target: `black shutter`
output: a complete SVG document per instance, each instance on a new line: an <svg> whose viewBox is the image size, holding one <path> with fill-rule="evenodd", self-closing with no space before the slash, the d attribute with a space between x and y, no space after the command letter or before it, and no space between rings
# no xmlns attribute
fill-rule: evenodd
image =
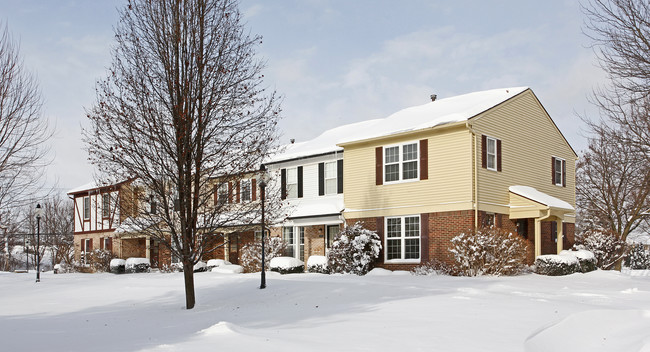
<svg viewBox="0 0 650 352"><path fill-rule="evenodd" d="M481 156L482 164L482 168L487 168L487 139L486 135L482 135L481 150Z"/></svg>
<svg viewBox="0 0 650 352"><path fill-rule="evenodd" d="M428 139L424 139L419 141L420 157L420 180L427 180L428 178Z"/></svg>
<svg viewBox="0 0 650 352"><path fill-rule="evenodd" d="M566 187L566 160L562 160L562 186L565 187Z"/></svg>
<svg viewBox="0 0 650 352"><path fill-rule="evenodd" d="M298 198L302 198L303 196L303 166L298 166L297 171L297 179L298 177L297 184L298 189L297 191L298 195L297 193Z"/></svg>
<svg viewBox="0 0 650 352"><path fill-rule="evenodd" d="M382 185L383 183L383 149L380 145L380 147L376 147L375 151L376 167L376 185Z"/></svg>
<svg viewBox="0 0 650 352"><path fill-rule="evenodd" d="M281 169L281 199L283 199L283 200L287 198L286 176L286 169Z"/></svg>
<svg viewBox="0 0 650 352"><path fill-rule="evenodd" d="M319 196L323 196L324 194L324 163L319 163L318 166L318 192Z"/></svg>
<svg viewBox="0 0 650 352"><path fill-rule="evenodd" d="M555 185L555 164L556 158L554 157L552 157L552 184Z"/></svg>
<svg viewBox="0 0 650 352"><path fill-rule="evenodd" d="M499 139L498 138L496 142L497 162L497 171L501 172L502 170L502 152L501 154L502 146L502 141Z"/></svg>
<svg viewBox="0 0 650 352"><path fill-rule="evenodd" d="M337 160L337 191L338 195L343 193L343 160L341 160L343 159Z"/></svg>

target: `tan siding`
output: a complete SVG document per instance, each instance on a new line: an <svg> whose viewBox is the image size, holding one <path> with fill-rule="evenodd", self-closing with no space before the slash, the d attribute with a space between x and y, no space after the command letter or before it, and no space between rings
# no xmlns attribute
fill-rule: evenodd
<svg viewBox="0 0 650 352"><path fill-rule="evenodd" d="M540 191L561 199L575 206L575 154L565 141L531 91L526 92L470 121L476 133L491 136L502 140L502 158L503 168L502 172L490 171L479 167L478 183L479 187L479 209L490 211L506 210L505 206L509 205L509 196L508 187L512 185L523 185L533 187ZM551 156L559 157L566 160L566 187L554 186L551 179ZM477 150L479 161L481 148L479 143Z"/></svg>
<svg viewBox="0 0 650 352"><path fill-rule="evenodd" d="M470 133L463 126L459 128L425 132L395 139L387 139L382 142L377 142L346 148L344 161L345 199L346 209L351 211L346 212L346 218L368 217L389 214L393 215L465 209L471 208L472 196L472 172L471 163L472 151ZM416 141L428 138L428 180L380 185L375 185L375 147ZM365 210L360 212L355 210Z"/></svg>

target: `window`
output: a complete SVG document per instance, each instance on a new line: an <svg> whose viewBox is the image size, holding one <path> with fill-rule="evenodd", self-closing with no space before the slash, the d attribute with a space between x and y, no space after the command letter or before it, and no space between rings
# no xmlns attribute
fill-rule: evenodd
<svg viewBox="0 0 650 352"><path fill-rule="evenodd" d="M485 227L491 227L495 226L496 222L495 215L494 213L486 213L483 219L483 221L482 225Z"/></svg>
<svg viewBox="0 0 650 352"><path fill-rule="evenodd" d="M557 239L558 231L557 222L553 221L551 223L551 236L555 243L557 243Z"/></svg>
<svg viewBox="0 0 650 352"><path fill-rule="evenodd" d="M400 261L405 262L419 262L420 258L420 216L404 216L402 217L392 217L386 218L386 262L392 261L396 262Z"/></svg>
<svg viewBox="0 0 650 352"><path fill-rule="evenodd" d="M242 203L251 201L251 182L249 179L245 179L240 181L240 200Z"/></svg>
<svg viewBox="0 0 650 352"><path fill-rule="evenodd" d="M156 214L157 212L157 203L153 194L149 196L149 213L152 214Z"/></svg>
<svg viewBox="0 0 650 352"><path fill-rule="evenodd" d="M340 226L338 225L330 225L326 226L326 249L330 249L332 245L334 240L339 233L340 231Z"/></svg>
<svg viewBox="0 0 650 352"><path fill-rule="evenodd" d="M84 197L83 200L83 209L84 219L90 219L91 212L90 211L90 197Z"/></svg>
<svg viewBox="0 0 650 352"><path fill-rule="evenodd" d="M328 162L324 164L324 174L325 190L325 194L337 194L337 162Z"/></svg>
<svg viewBox="0 0 650 352"><path fill-rule="evenodd" d="M227 203L229 194L228 189L228 183L223 183L218 186L217 193L217 204L219 205L223 205Z"/></svg>
<svg viewBox="0 0 650 352"><path fill-rule="evenodd" d="M102 245L104 250L111 251L112 249L111 242L111 238L109 237L104 237L102 240Z"/></svg>
<svg viewBox="0 0 650 352"><path fill-rule="evenodd" d="M110 205L110 193L105 193L103 194L102 195L102 217L104 218L108 218L110 215L109 207Z"/></svg>
<svg viewBox="0 0 650 352"><path fill-rule="evenodd" d="M418 179L418 143L409 143L409 144L387 147L384 148L384 174L385 182L392 182L404 180Z"/></svg>
<svg viewBox="0 0 650 352"><path fill-rule="evenodd" d="M497 169L497 144L496 139L489 137L486 138L487 146L486 145L487 151L486 150L487 155L487 169L490 170L496 171Z"/></svg>
<svg viewBox="0 0 650 352"><path fill-rule="evenodd" d="M523 237L525 239L529 238L528 237L528 220L526 219L518 219L516 223L517 233Z"/></svg>
<svg viewBox="0 0 650 352"><path fill-rule="evenodd" d="M287 248L284 253L284 256L293 257L300 260L304 261L304 227L283 227L283 239L287 244Z"/></svg>
<svg viewBox="0 0 650 352"><path fill-rule="evenodd" d="M297 198L298 196L298 181L297 168L288 168L290 169L286 169L286 190L287 198Z"/></svg>
<svg viewBox="0 0 650 352"><path fill-rule="evenodd" d="M560 186L564 186L564 176L565 172L564 168L565 164L564 160L559 158L553 158L553 167L554 171L553 175L554 175L553 181L554 179L554 184Z"/></svg>

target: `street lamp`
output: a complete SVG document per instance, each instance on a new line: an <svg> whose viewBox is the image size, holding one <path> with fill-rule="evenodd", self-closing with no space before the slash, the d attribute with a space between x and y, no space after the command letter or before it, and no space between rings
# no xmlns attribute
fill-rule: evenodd
<svg viewBox="0 0 650 352"><path fill-rule="evenodd" d="M258 184L260 188L261 212L261 225L262 247L262 252L261 263L262 267L261 276L261 282L260 289L264 289L266 287L265 272L265 220L264 213L265 193L265 189L269 180L269 176L266 171L266 167L262 164L260 167L260 173L258 177Z"/></svg>
<svg viewBox="0 0 650 352"><path fill-rule="evenodd" d="M36 282L40 282L40 228L40 219L42 215L42 211L43 211L40 204L37 204L35 212L36 217L37 221L37 244L36 251L37 265Z"/></svg>

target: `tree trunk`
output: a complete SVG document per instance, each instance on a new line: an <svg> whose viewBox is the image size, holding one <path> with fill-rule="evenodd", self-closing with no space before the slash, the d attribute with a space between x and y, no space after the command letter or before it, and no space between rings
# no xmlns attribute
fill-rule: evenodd
<svg viewBox="0 0 650 352"><path fill-rule="evenodd" d="M184 261L183 263L184 281L185 285L186 307L188 310L193 308L195 304L195 296L193 276L193 265L191 261Z"/></svg>

